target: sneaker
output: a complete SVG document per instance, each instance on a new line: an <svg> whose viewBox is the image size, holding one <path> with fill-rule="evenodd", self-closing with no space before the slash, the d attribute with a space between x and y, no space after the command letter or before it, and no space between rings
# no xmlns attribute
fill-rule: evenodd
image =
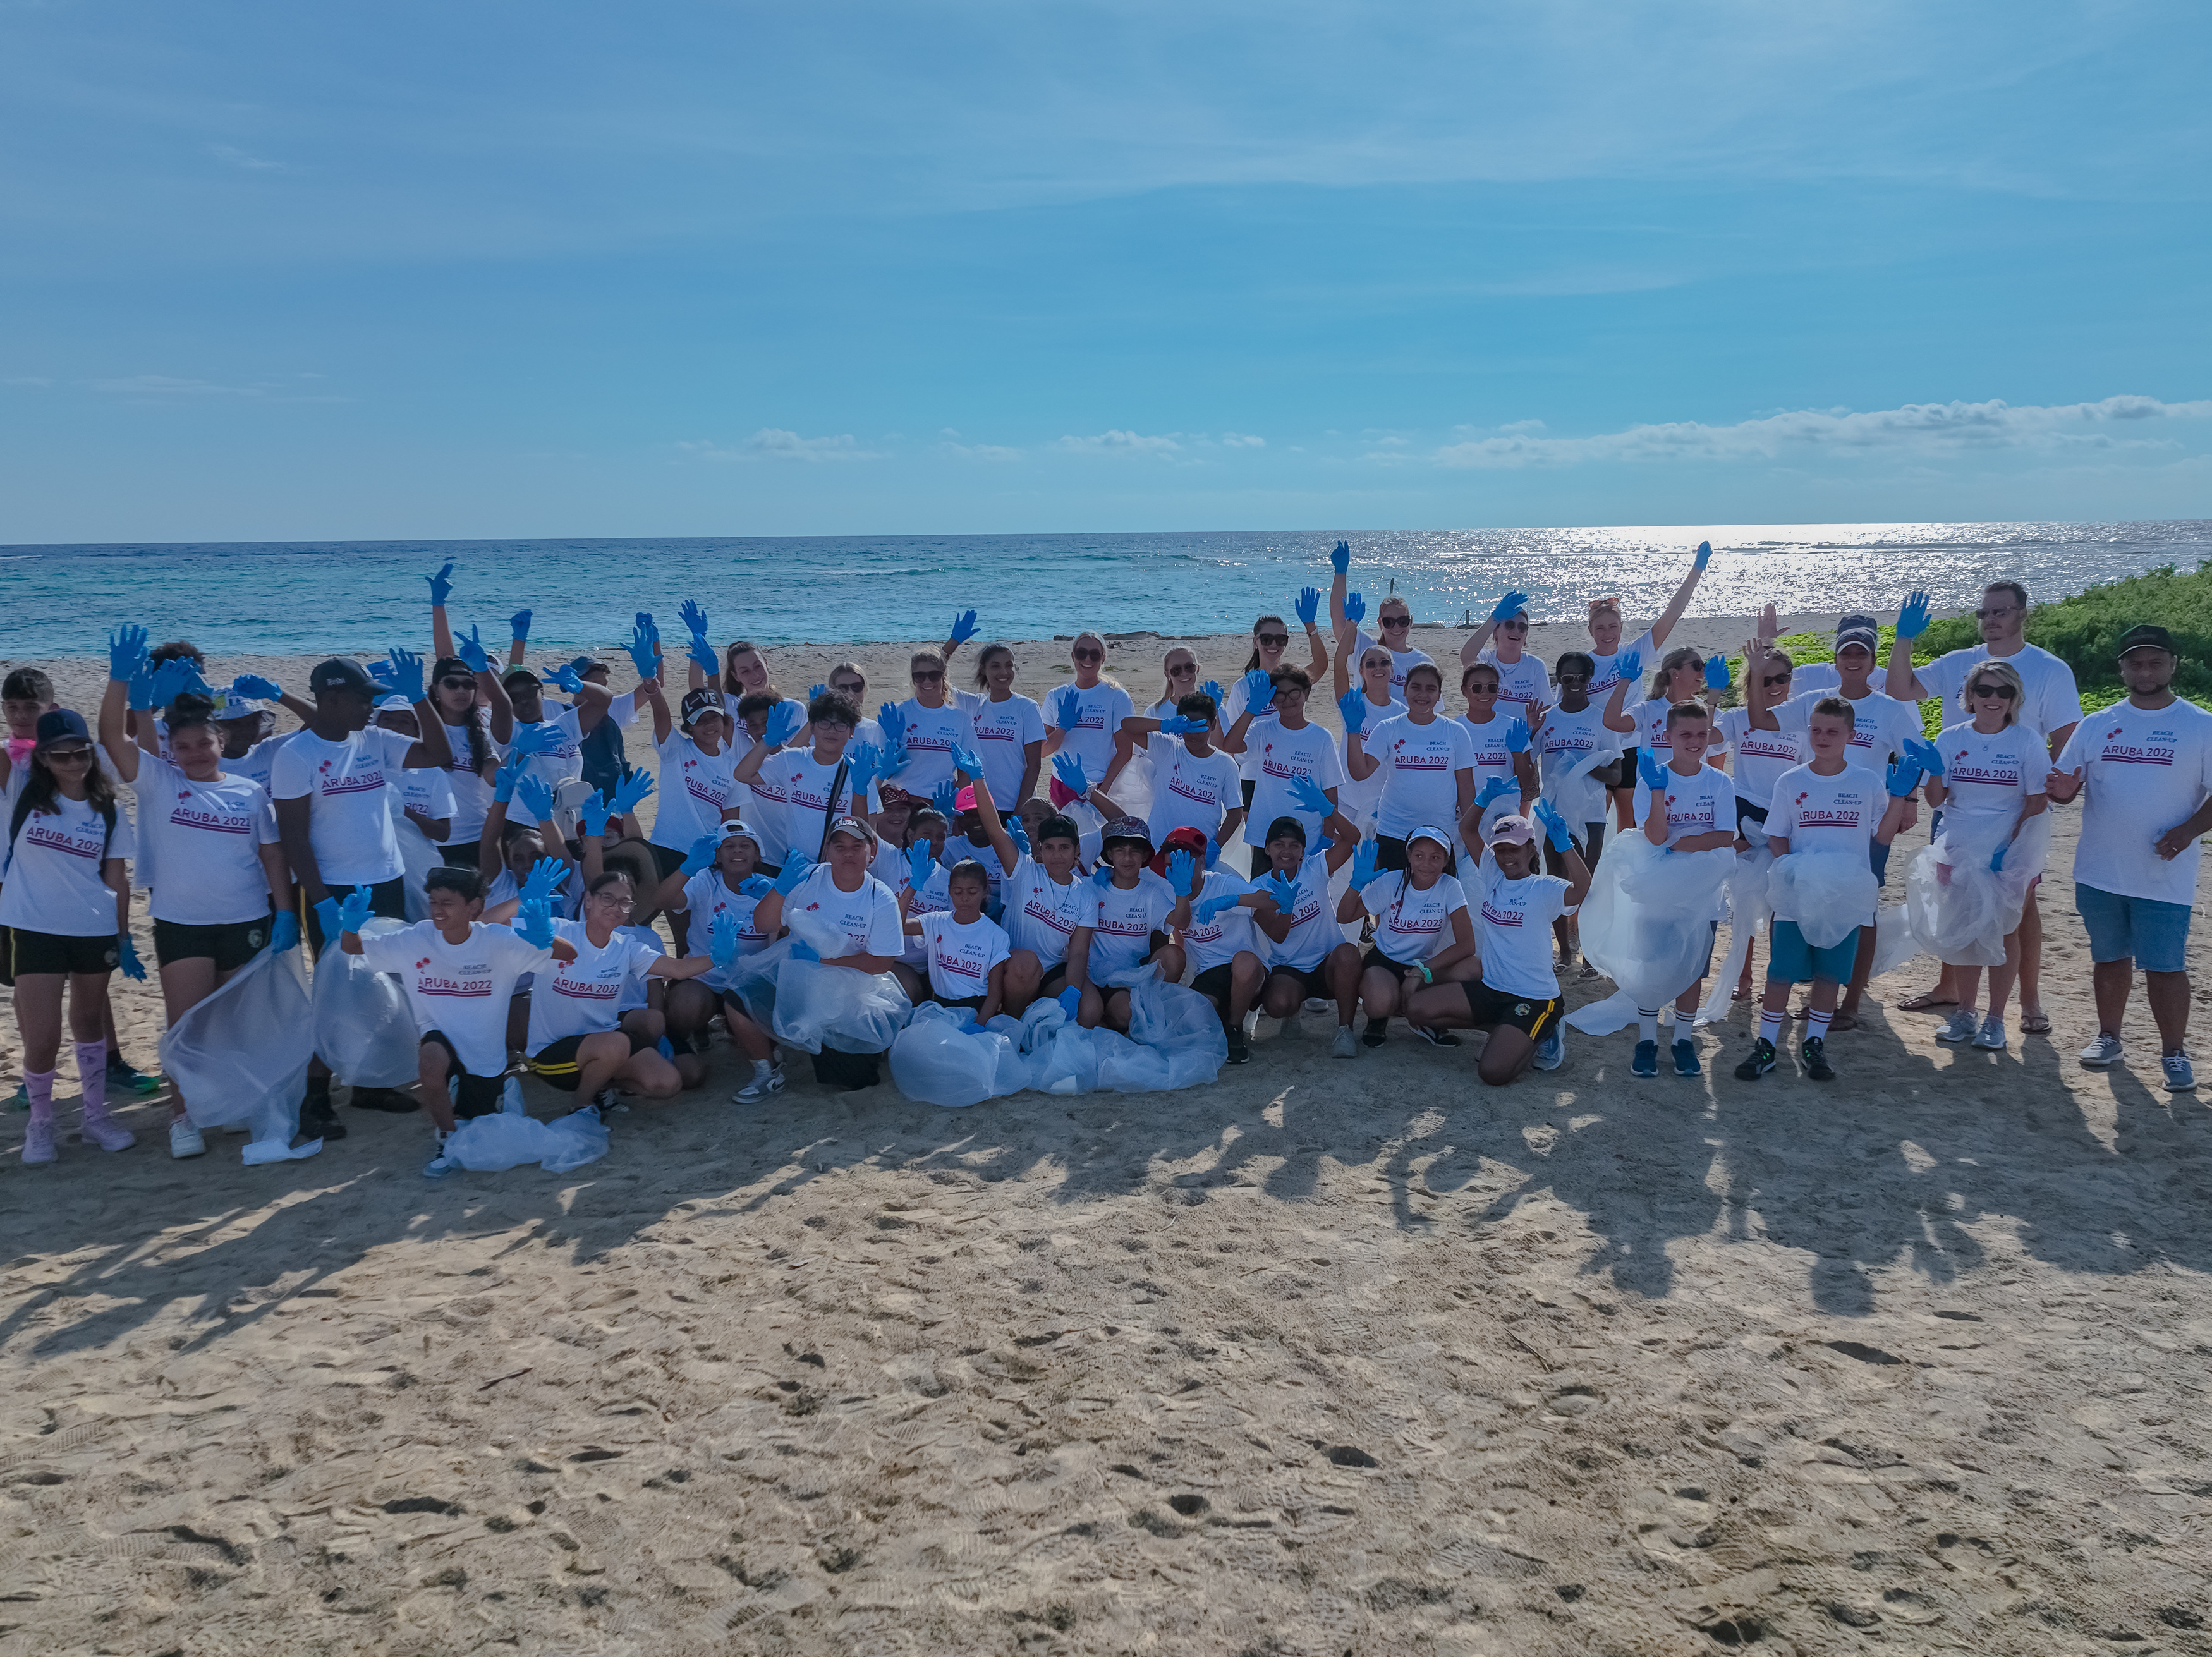
<svg viewBox="0 0 2212 1657"><path fill-rule="evenodd" d="M33 1119L27 1126L20 1160L26 1164L52 1164L58 1158L52 1120L43 1121Z"/></svg>
<svg viewBox="0 0 2212 1657"><path fill-rule="evenodd" d="M143 1095L157 1091L161 1085L160 1077L137 1071L118 1054L110 1053L106 1066L106 1077L111 1091L119 1089Z"/></svg>
<svg viewBox="0 0 2212 1657"><path fill-rule="evenodd" d="M1973 1040L1973 1045L1978 1048L1994 1051L2002 1051L2007 1046L2007 1028L2001 1019L1993 1016L1984 1019Z"/></svg>
<svg viewBox="0 0 2212 1657"><path fill-rule="evenodd" d="M1735 1078L1747 1082L1758 1080L1773 1069L1778 1062L1778 1051L1771 1041L1763 1036L1756 1039L1752 1053L1734 1069Z"/></svg>
<svg viewBox="0 0 2212 1657"><path fill-rule="evenodd" d="M206 1148L204 1138L199 1130L186 1117L172 1120L169 1131L169 1144L173 1158L182 1160L204 1155Z"/></svg>
<svg viewBox="0 0 2212 1657"><path fill-rule="evenodd" d="M1675 1073L1680 1077L1698 1077L1703 1072L1694 1041L1687 1037L1677 1037L1671 1044L1671 1053Z"/></svg>
<svg viewBox="0 0 2212 1657"><path fill-rule="evenodd" d="M441 1144L438 1154L422 1168L422 1177L432 1180L441 1180L464 1170L460 1163L447 1157Z"/></svg>
<svg viewBox="0 0 2212 1657"><path fill-rule="evenodd" d="M1459 1038L1450 1031L1418 1025L1412 1025L1414 1033L1431 1045L1438 1047L1455 1047L1461 1045Z"/></svg>
<svg viewBox="0 0 2212 1657"><path fill-rule="evenodd" d="M1357 1050L1352 1030L1349 1025L1339 1025L1331 1046L1331 1057L1337 1059L1351 1059L1355 1057Z"/></svg>
<svg viewBox="0 0 2212 1657"><path fill-rule="evenodd" d="M2117 1035L2101 1032L2081 1049L2078 1058L2084 1067L2101 1069L2117 1065L2122 1061L2124 1051L2123 1043Z"/></svg>
<svg viewBox="0 0 2212 1657"><path fill-rule="evenodd" d="M301 1106L299 1120L300 1132L305 1137L331 1141L340 1140L347 1137L348 1128L337 1118L327 1093L311 1093Z"/></svg>
<svg viewBox="0 0 2212 1657"><path fill-rule="evenodd" d="M604 1118L608 1113L625 1109L616 1089L611 1085L600 1089L592 1102L592 1108Z"/></svg>
<svg viewBox="0 0 2212 1657"><path fill-rule="evenodd" d="M386 1088L366 1088L356 1086L350 1089L349 1103L354 1108L389 1114L414 1114L418 1108L416 1101L398 1089Z"/></svg>
<svg viewBox="0 0 2212 1657"><path fill-rule="evenodd" d="M1961 1044L1972 1041L1982 1025L1972 1009L1961 1007L1954 1012L1936 1035L1939 1041L1953 1044Z"/></svg>
<svg viewBox="0 0 2212 1657"><path fill-rule="evenodd" d="M1226 1062L1232 1065L1242 1065L1249 1062L1251 1055L1243 1029L1241 1025L1227 1031L1227 1049Z"/></svg>
<svg viewBox="0 0 2212 1657"><path fill-rule="evenodd" d="M96 1111L88 1108L83 1111L80 1131L82 1140L106 1152L117 1153L131 1149L136 1143L135 1136L114 1120L104 1108Z"/></svg>
<svg viewBox="0 0 2212 1657"><path fill-rule="evenodd" d="M1364 1045L1371 1048L1378 1047L1385 1043L1389 1020L1382 1018L1370 1018L1361 1038Z"/></svg>
<svg viewBox="0 0 2212 1657"><path fill-rule="evenodd" d="M1806 1039L1801 1045L1800 1056L1807 1076L1812 1080L1825 1081L1834 1079L1836 1073L1826 1057L1826 1038L1814 1037Z"/></svg>
<svg viewBox="0 0 2212 1657"><path fill-rule="evenodd" d="M772 1067L763 1073L758 1073L733 1096L732 1102L754 1103L781 1090L785 1085L785 1077L780 1068Z"/></svg>
<svg viewBox="0 0 2212 1657"><path fill-rule="evenodd" d="M2191 1062L2185 1053L2176 1053L2163 1054L2160 1060L2166 1088L2172 1092L2194 1091L2196 1085Z"/></svg>
<svg viewBox="0 0 2212 1657"><path fill-rule="evenodd" d="M1565 1056L1565 1024L1556 1023L1552 1033L1538 1043L1532 1062L1534 1069L1547 1071L1557 1069L1563 1064Z"/></svg>
<svg viewBox="0 0 2212 1657"><path fill-rule="evenodd" d="M1300 1011L1313 1016L1325 1016L1333 1010L1333 1003L1325 998L1309 997L1303 1002Z"/></svg>
<svg viewBox="0 0 2212 1657"><path fill-rule="evenodd" d="M1654 1077L1657 1072L1657 1043L1654 1041L1639 1040L1636 1045L1632 1059L1631 1069L1632 1075L1642 1077Z"/></svg>

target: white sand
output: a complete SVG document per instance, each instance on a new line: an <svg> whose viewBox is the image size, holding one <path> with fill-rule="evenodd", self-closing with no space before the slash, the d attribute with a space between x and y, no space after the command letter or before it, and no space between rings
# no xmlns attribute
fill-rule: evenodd
<svg viewBox="0 0 2212 1657"><path fill-rule="evenodd" d="M2128 1025L2132 1068L2085 1074L2071 1056L2093 1031L2086 946L2071 908L2069 811L2045 889L2050 1035L1992 1054L1939 1047L1933 1017L1888 1012L1832 1043L1841 1080L1734 1082L1746 1015L1703 1038L1706 1077L1631 1081L1628 1038L1571 1038L1567 1065L1499 1092L1474 1083L1471 1058L1404 1037L1347 1064L1265 1022L1251 1065L1181 1095L1008 1099L960 1114L795 1081L769 1108L732 1108L726 1053L705 1095L615 1118L612 1154L580 1172L421 1179L422 1126L340 1107L352 1135L308 1162L245 1170L228 1138L198 1162L170 1162L153 1104L125 1112L141 1145L112 1158L70 1141L46 1170L0 1162L0 1651L1037 1651L1646 1653L1905 1651L2212 1651L2204 1359L2212 1352L2212 1121L2197 1100L2161 1092L2140 995ZM118 983L131 1056L152 1060L159 998ZM803 690L841 651L776 652L778 679ZM1049 685L1044 646L1023 648L1024 689ZM1225 683L1240 645L1214 640L1200 658ZM1875 987L1884 1002L1932 976L1925 963ZM1121 673L1148 700L1157 646ZM902 652L863 657L880 690Z"/></svg>

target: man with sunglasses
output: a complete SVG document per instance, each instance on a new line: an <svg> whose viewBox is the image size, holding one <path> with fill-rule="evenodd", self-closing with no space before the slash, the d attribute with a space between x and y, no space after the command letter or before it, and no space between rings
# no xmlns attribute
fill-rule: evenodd
<svg viewBox="0 0 2212 1657"><path fill-rule="evenodd" d="M1890 697L1913 702L1939 698L1946 704L1942 724L1972 716L1960 696L1974 666L1984 660L2004 661L2020 675L2025 695L2018 721L2039 734L2055 761L2083 717L2075 676L2063 660L2024 640L2029 599L2024 585L2007 578L1986 585L1975 615L1981 632L1981 644L1950 652L1916 667L1911 661L1912 641L1924 632L1932 617L1930 596L1922 590L1911 592L1901 608L1887 663L1886 689ZM2036 893L2029 890L2020 928L2021 957L2018 985L2023 1034L2048 1034L2051 1027L2039 999L2042 932ZM1947 970L1934 990L1899 1004L1905 1011L1923 1011L1958 1005L1956 990Z"/></svg>
<svg viewBox="0 0 2212 1657"><path fill-rule="evenodd" d="M2046 779L2049 800L2060 804L2087 794L2074 866L2076 906L2089 934L2099 1032L2080 1055L2084 1066L2106 1069L2124 1059L2121 1028L2136 966L2142 967L2149 1005L2160 1037L2163 1077L2170 1092L2194 1089L2193 1067L2184 1049L2191 993L2185 953L2205 832L2212 829L2212 714L2172 694L2172 681L2179 661L2167 628L2141 624L2118 640L2118 663L2128 700L2083 720Z"/></svg>

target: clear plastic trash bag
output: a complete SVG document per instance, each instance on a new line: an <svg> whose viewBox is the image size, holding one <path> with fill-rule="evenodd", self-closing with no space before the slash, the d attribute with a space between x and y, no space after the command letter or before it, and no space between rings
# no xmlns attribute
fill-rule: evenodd
<svg viewBox="0 0 2212 1657"><path fill-rule="evenodd" d="M592 1113L581 1109L549 1122L505 1109L461 1122L446 1141L444 1156L471 1171L501 1171L527 1163L537 1163L547 1173L565 1173L605 1156L611 1143L608 1129Z"/></svg>
<svg viewBox="0 0 2212 1657"><path fill-rule="evenodd" d="M1730 932L1730 948L1725 961L1710 980L1711 986L1694 1021L1700 1025L1720 1022L1729 1015L1733 988L1743 970L1753 940L1763 932L1772 912L1769 898L1769 872L1775 861L1763 830L1748 822L1742 828L1749 849L1735 853L1735 865L1724 888Z"/></svg>
<svg viewBox="0 0 2212 1657"><path fill-rule="evenodd" d="M360 956L346 954L333 938L315 965L312 991L313 1048L337 1077L353 1086L399 1088L417 1080L420 1034L404 989L396 976L374 971ZM404 923L377 917L364 923L361 934L365 939L403 929Z"/></svg>
<svg viewBox="0 0 2212 1657"><path fill-rule="evenodd" d="M2008 852L2002 871L1990 871L1989 859L2010 828L2009 821L1986 819L1947 820L1943 833L1916 856L1907 873L1905 913L1915 939L1945 964L1992 966L2004 962L2004 938L2018 926L2027 892L2047 860L2051 832L2048 812L2030 818Z"/></svg>
<svg viewBox="0 0 2212 1657"><path fill-rule="evenodd" d="M1665 1007L1698 980L1711 953L1712 920L1719 912L1723 885L1735 868L1735 855L1726 847L1699 853L1668 854L1639 833L1630 832L1608 845L1578 916L1582 952L1618 986L1620 995L1577 1011L1566 1022L1588 1033L1601 1034L1622 1027L1615 1003L1626 1002L1631 1017L1638 1007Z"/></svg>
<svg viewBox="0 0 2212 1657"><path fill-rule="evenodd" d="M819 962L785 959L777 974L771 1028L779 1042L814 1053L824 1048L854 1053L878 1053L886 1051L913 1015L913 1007L896 978L888 973L875 975Z"/></svg>
<svg viewBox="0 0 2212 1657"><path fill-rule="evenodd" d="M242 1126L251 1136L244 1155L247 1164L313 1154L322 1141L290 1151L314 1046L309 986L301 949L280 954L264 950L223 985L185 1013L162 1036L159 1047L161 1066L183 1092L190 1120L200 1129Z"/></svg>
<svg viewBox="0 0 2212 1657"><path fill-rule="evenodd" d="M1841 943L1874 913L1879 893L1878 883L1866 860L1852 853L1796 853L1774 861L1769 877L1769 896L1775 918L1795 923L1808 944L1814 950L1829 949Z"/></svg>
<svg viewBox="0 0 2212 1657"><path fill-rule="evenodd" d="M441 853L411 819L408 818L398 794L390 795L387 807L395 824L395 835L403 859L403 878L406 921L411 924L428 918L425 877L429 871L441 865Z"/></svg>
<svg viewBox="0 0 2212 1657"><path fill-rule="evenodd" d="M1101 1056L1100 1086L1113 1090L1172 1090L1215 1080L1227 1059L1226 1035L1218 1014L1209 998L1180 984L1163 982L1155 975L1130 986L1131 1012L1129 1039L1145 1056L1122 1055L1115 1064Z"/></svg>
<svg viewBox="0 0 2212 1657"><path fill-rule="evenodd" d="M1018 1047L1019 1025L1006 1018L994 1018L989 1027L977 1027L967 1011L927 1002L915 1009L910 1021L890 1044L889 1064L893 1083L909 1098L945 1108L963 1108L1027 1087L1030 1071Z"/></svg>
<svg viewBox="0 0 2212 1657"><path fill-rule="evenodd" d="M1148 817L1154 789L1153 763L1148 752L1141 744L1115 779L1109 795L1125 815Z"/></svg>

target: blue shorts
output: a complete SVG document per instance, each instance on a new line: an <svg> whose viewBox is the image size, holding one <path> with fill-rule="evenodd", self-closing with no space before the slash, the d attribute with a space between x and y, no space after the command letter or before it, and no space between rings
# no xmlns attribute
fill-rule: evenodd
<svg viewBox="0 0 2212 1657"><path fill-rule="evenodd" d="M2117 895L2077 882L2075 887L2076 908L2089 934L2093 961L2098 963L2130 959L2145 972L2183 972L2192 906Z"/></svg>
<svg viewBox="0 0 2212 1657"><path fill-rule="evenodd" d="M1797 924L1778 918L1773 924L1767 980L1801 983L1820 978L1844 985L1851 980L1861 930L1856 927L1841 941L1827 949L1815 949L1805 940Z"/></svg>

